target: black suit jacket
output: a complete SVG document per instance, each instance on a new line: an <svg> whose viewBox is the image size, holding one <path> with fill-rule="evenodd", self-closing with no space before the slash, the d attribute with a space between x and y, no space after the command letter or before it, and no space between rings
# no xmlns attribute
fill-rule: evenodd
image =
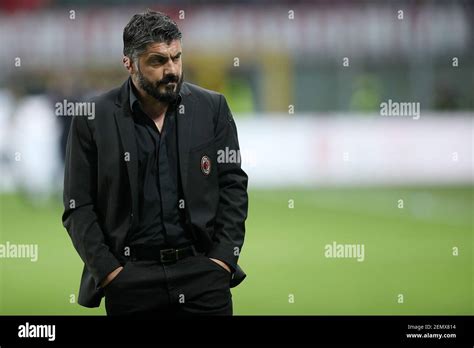
<svg viewBox="0 0 474 348"><path fill-rule="evenodd" d="M128 81L122 86L92 100L95 104L95 117L75 116L72 121L66 149L63 223L71 238L74 246L84 263L78 300L79 304L88 307L98 307L104 295L100 283L111 272L128 261L127 234L137 226L138 189L137 184L138 163L133 117L130 109ZM230 286L235 287L247 276L236 263L244 241L248 203L247 188L247 176L239 163L217 163L218 150L238 151L239 147L236 127L226 100L222 95L185 82L181 90L182 101L177 113L178 155L188 226L198 242L198 247L210 257L225 261L235 269ZM204 155L210 159L211 168L208 176L200 163Z"/></svg>

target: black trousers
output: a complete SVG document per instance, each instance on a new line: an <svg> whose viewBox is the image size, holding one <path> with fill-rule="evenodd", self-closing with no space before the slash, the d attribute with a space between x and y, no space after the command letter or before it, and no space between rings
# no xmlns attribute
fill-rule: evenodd
<svg viewBox="0 0 474 348"><path fill-rule="evenodd" d="M232 295L230 289L231 273L204 255L195 255L183 259L171 264L161 264L156 261L141 260L128 262L124 265L124 269L104 288L105 296L105 304L107 315L111 316L120 315L160 317L160 315L173 316L206 315L233 315Z"/></svg>

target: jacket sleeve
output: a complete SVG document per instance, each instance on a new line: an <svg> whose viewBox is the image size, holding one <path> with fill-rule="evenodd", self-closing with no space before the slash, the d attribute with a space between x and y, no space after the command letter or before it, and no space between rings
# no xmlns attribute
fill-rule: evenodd
<svg viewBox="0 0 474 348"><path fill-rule="evenodd" d="M219 189L219 202L212 247L208 253L208 257L216 258L223 261L231 267L232 271L236 271L238 259L240 253L244 242L245 228L245 221L247 217L248 205L247 185L248 179L247 175L241 168L240 151L236 126L229 108L224 96L220 95L219 107L215 124L215 139L216 149L218 153L217 162ZM234 151L235 157L230 157L231 161L226 161L225 156L219 156L220 151L231 153ZM224 161L220 158L224 157Z"/></svg>
<svg viewBox="0 0 474 348"><path fill-rule="evenodd" d="M73 117L67 143L65 163L64 190L63 196L64 210L62 217L63 225L67 230L78 253L95 280L96 289L100 288L100 284L110 272L121 266L119 262L111 252L105 241L103 232L100 227L95 209L97 186L97 149L86 117Z"/></svg>

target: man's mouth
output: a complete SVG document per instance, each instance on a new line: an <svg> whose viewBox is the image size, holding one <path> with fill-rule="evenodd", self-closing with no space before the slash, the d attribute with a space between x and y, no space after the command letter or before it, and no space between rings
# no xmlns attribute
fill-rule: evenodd
<svg viewBox="0 0 474 348"><path fill-rule="evenodd" d="M164 82L166 83L162 83L161 85L166 86L176 85L176 82Z"/></svg>

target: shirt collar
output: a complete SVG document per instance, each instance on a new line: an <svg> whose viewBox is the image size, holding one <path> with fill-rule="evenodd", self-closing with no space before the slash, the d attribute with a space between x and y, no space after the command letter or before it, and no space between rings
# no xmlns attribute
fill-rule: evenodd
<svg viewBox="0 0 474 348"><path fill-rule="evenodd" d="M138 102L139 102L134 90L134 88L131 79L129 79L129 86L130 104L130 108L133 112L134 108L134 104Z"/></svg>

